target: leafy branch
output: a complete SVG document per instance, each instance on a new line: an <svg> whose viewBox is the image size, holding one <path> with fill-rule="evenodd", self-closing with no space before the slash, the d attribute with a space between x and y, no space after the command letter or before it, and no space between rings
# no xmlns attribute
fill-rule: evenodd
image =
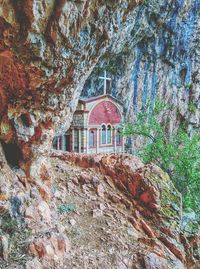
<svg viewBox="0 0 200 269"><path fill-rule="evenodd" d="M183 126L181 126L176 134L174 134L169 138L165 130L166 127L157 121L160 112L167 109L171 109L171 106L162 101L157 100L155 107L151 111L147 112L146 111L139 113L137 120L134 124L126 123L122 126L124 136L131 136L136 139L140 136L143 138L143 144L138 150L138 154L143 160L146 163L154 162L169 174L176 187L183 195L183 202L184 208L188 210L190 209L194 210L200 214L199 202L200 176L200 153L199 149L200 141L200 135L197 134L190 137Z"/></svg>

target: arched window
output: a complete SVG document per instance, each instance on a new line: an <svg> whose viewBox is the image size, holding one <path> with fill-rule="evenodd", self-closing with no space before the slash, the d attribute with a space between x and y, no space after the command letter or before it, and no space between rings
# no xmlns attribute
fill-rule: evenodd
<svg viewBox="0 0 200 269"><path fill-rule="evenodd" d="M116 139L117 145L120 145L121 143L121 134L120 129L117 130Z"/></svg>
<svg viewBox="0 0 200 269"><path fill-rule="evenodd" d="M107 144L111 144L112 139L111 135L112 129L110 125L107 127Z"/></svg>
<svg viewBox="0 0 200 269"><path fill-rule="evenodd" d="M106 127L107 126L103 125L101 131L101 144L106 144Z"/></svg>
<svg viewBox="0 0 200 269"><path fill-rule="evenodd" d="M90 144L89 142L90 146L90 147L94 147L94 131L90 131Z"/></svg>

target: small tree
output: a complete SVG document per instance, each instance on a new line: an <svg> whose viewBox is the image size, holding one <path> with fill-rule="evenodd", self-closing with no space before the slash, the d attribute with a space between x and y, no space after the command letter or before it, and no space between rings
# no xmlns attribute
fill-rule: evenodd
<svg viewBox="0 0 200 269"><path fill-rule="evenodd" d="M154 109L150 113L142 112L138 115L137 120L134 124L126 123L123 127L125 137L130 135L136 138L141 135L144 141L142 146L138 150L138 154L146 164L147 163L154 162L169 174L176 187L183 195L183 205L185 209L191 209L196 211L199 216L200 214L200 199L199 195L200 187L200 153L199 149L200 139L200 135L198 134L191 137L186 132L183 127L179 128L178 132L170 137L166 134L165 128L157 119L158 114L164 109L169 108L169 106L163 102L157 101Z"/></svg>

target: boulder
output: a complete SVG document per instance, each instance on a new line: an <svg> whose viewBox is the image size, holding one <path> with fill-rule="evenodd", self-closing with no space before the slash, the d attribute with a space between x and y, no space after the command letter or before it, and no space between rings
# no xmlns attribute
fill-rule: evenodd
<svg viewBox="0 0 200 269"><path fill-rule="evenodd" d="M39 238L35 240L34 241L29 247L29 253L37 258L35 260L38 262L38 258L44 268L54 267L52 268L61 268L63 265L64 258L66 254L70 249L70 245L69 241L65 235L63 234L51 234L47 237ZM34 261L30 261L27 266L32 266L33 263L34 265Z"/></svg>

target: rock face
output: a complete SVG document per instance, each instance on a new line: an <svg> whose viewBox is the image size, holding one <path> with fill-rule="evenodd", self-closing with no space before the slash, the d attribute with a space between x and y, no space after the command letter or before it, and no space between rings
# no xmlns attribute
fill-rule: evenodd
<svg viewBox="0 0 200 269"><path fill-rule="evenodd" d="M66 154L55 152L51 155L53 160L57 159L62 161L56 162L56 168L68 177L66 178L71 178L72 186L68 182L68 189L71 189L73 194L74 185L79 193L78 186L80 186L86 195L85 200L89 209L91 201L100 203L98 208L93 209L93 218L103 218L104 214L110 216L114 219L118 217L117 212L108 214L107 207L111 209L113 205L116 205L116 211L119 210L131 226L128 226L128 235L135 238L134 240L129 247L129 251L133 251L136 255L130 261L128 256L123 258L129 260L129 263L124 262L124 266L121 267L113 262L110 266L116 268L133 268L133 263L136 269L159 268L198 268L198 255L196 255L198 239L187 235L180 231L181 217L181 197L174 187L167 174L154 165L145 165L136 157L129 155L124 155L120 156L114 155L106 155ZM89 199L90 190L96 190L97 197ZM76 217L75 226L78 222L80 228L84 228ZM106 258L106 249L104 246L104 262ZM79 260L77 257L77 264L75 268L79 268ZM121 242L126 243L125 234ZM60 195L61 200L63 203L65 198ZM121 231L124 222L121 219ZM115 231L115 226L112 226L113 232ZM125 207L124 212L120 205ZM112 245L112 238L109 245ZM74 177L78 178L77 182ZM66 167L70 164L70 168ZM121 234L117 235L121 238Z"/></svg>
<svg viewBox="0 0 200 269"><path fill-rule="evenodd" d="M30 177L40 177L41 173L46 173L42 167L46 167L46 162L43 157L48 155L52 140L56 131L60 132L68 128L84 83L99 59L113 42L124 43L124 33L128 34L135 16L135 9L140 1L108 1L104 3L100 1L44 1L40 3L36 1L1 1L0 12L0 79L1 83L0 94L0 137L5 153L9 159L11 149L19 149L19 156L13 156L13 165L22 167ZM34 169L40 165L40 169Z"/></svg>
<svg viewBox="0 0 200 269"><path fill-rule="evenodd" d="M48 157L51 146L52 140L56 132L60 132L68 129L80 95L85 82L99 59L114 42L124 44L124 34L130 34L130 27L135 17L135 9L140 1L98 1L52 1L0 1L0 168L0 192L4 197L15 180L16 176L12 169L23 169L19 172L25 175L21 182L27 188L34 184L41 197L47 202L51 196L52 175Z"/></svg>
<svg viewBox="0 0 200 269"><path fill-rule="evenodd" d="M127 119L133 120L141 110L148 109L159 99L168 103L159 116L161 122L169 124L167 128L170 134L179 127L180 124L185 123L191 133L195 132L199 130L199 115L200 111L199 104L199 41L199 9L200 11L199 1L186 1L146 1L145 5L137 7L137 14L131 34L122 50L117 52L110 49L108 53L102 57L84 87L82 95L93 95L102 93L102 86L99 81L98 77L106 67L112 79L112 94L120 98L125 104Z"/></svg>
<svg viewBox="0 0 200 269"><path fill-rule="evenodd" d="M17 268L14 263L17 259L27 264L27 268L42 268L59 267L63 269L63 262L70 248L68 240L60 223L56 205L60 193L62 200L66 189L56 194L53 189L55 169L51 167L49 153L54 135L68 129L81 92L87 95L100 93L101 87L93 88L89 85L97 84L95 80L103 65L107 64L110 75L114 69L113 82L113 94L123 99L125 105L127 118L133 119L141 107L146 105L149 95L150 103L154 103L156 94L162 98L171 100L171 104L178 105L178 111L173 107L171 127L177 127L184 117L191 130L198 129L199 121L199 113L197 101L199 97L199 49L193 36L199 37L199 24L198 15L199 1L155 1L119 0L115 1L87 0L78 1L56 0L20 0L14 1L0 0L0 211L2 222L0 242L0 257L10 260L12 256L13 268ZM136 247L141 249L137 268L174 268L195 267L197 242L196 238L188 238L178 232L180 207L180 197L167 177L159 168L152 166L144 166L140 161L130 157L87 156L61 155L61 157L71 165L78 164L82 169L92 169L103 175L109 184L125 193L125 198L116 193L109 198L114 203L122 203L125 207L138 208L128 216L132 227L127 232L138 239L138 232L146 235ZM99 184L99 176L92 181L97 197L106 198L106 187ZM83 185L89 181L87 170L79 177L74 177L73 181L76 186ZM117 260L117 268L130 268L129 259ZM27 249L35 257L33 261L24 255ZM172 261L172 267L166 259L165 249ZM168 120L169 114L163 113L160 120ZM95 210L92 215L99 216L99 210ZM163 227L158 226L156 222L162 220ZM8 236L13 244L8 247ZM74 209L60 207L61 211ZM101 204L100 211L105 207ZM154 244L156 237L159 241ZM70 223L76 224L72 219ZM114 67L118 67L117 72ZM147 247L148 251L143 250Z"/></svg>
<svg viewBox="0 0 200 269"><path fill-rule="evenodd" d="M129 155L105 155L101 154L95 155L73 154L68 154L60 157L61 159L69 161L83 168L93 168L99 170L102 175L109 176L113 182L122 192L127 193L142 206L147 208L147 212L143 208L143 213L147 216L153 215L153 212L162 211L163 215L167 218L171 216L172 217L172 224L168 219L168 226L173 225L174 218L180 219L178 212L180 213L181 203L181 196L174 187L173 184L167 175L158 167L151 165L145 165L136 157ZM81 180L83 182L88 182L88 176L85 174L85 181ZM169 195L171 200L172 206L169 206ZM155 222L157 221L158 216L155 216ZM56 153L52 156L59 156ZM178 224L177 220L175 224Z"/></svg>
<svg viewBox="0 0 200 269"><path fill-rule="evenodd" d="M54 151L51 156L51 171L54 175L51 198L46 200L36 183L28 181L23 171L19 168L15 173L16 177L12 178L12 184L8 187L4 185L7 196L0 196L1 222L0 250L1 268L31 269L36 268L56 268L63 269L99 268L107 266L119 269L146 269L150 268L197 269L199 257L198 250L199 245L198 236L180 231L181 221L181 196L174 187L167 174L155 165L144 165L138 158L131 155L103 155L70 154Z"/></svg>
<svg viewBox="0 0 200 269"><path fill-rule="evenodd" d="M143 4L139 1L86 1L30 1L11 1L7 0L0 3L0 113L0 137L4 151L12 165L22 167L30 177L40 176L44 171L33 168L39 165L49 167L43 157L48 155L52 139L56 132L60 132L68 128L79 97L83 88L83 95L100 94L101 86L97 80L99 72L106 68L112 77L112 94L119 97L124 101L127 118L131 119L135 118L139 110L154 104L156 97L169 102L171 108L163 111L159 120L170 123L168 129L170 133L179 126L181 122L186 122L191 133L199 128L199 56L198 40L199 36L199 1L147 1ZM9 159L10 151L18 151L17 155Z"/></svg>

